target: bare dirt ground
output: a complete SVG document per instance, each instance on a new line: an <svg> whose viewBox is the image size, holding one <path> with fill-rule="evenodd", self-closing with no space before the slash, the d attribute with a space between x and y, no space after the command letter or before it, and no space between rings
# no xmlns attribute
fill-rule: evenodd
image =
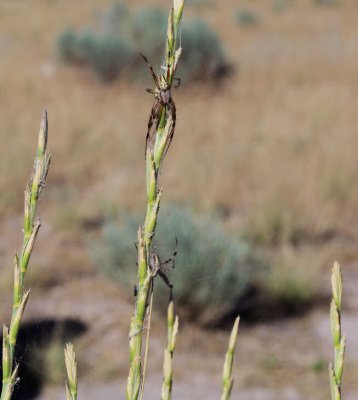
<svg viewBox="0 0 358 400"><path fill-rule="evenodd" d="M304 317L249 327L242 322L235 361L235 386L233 399L255 400L282 400L325 399L329 398L327 366L333 354L330 335L327 303L326 307L313 310ZM50 296L44 305L43 294L33 294L27 317L53 316L74 317L86 323L89 329L85 339L75 342L85 374L80 372L80 397L90 400L101 399L124 398L126 371L128 363L127 335L131 306L127 300L122 298L119 290L107 281L92 277L79 281L72 281L50 292ZM175 359L174 398L219 399L221 370L228 332L209 332L185 325L180 331ZM343 330L347 336L347 350L344 380L344 399L355 400L358 387L355 377L358 370L358 293L356 289L358 282L358 264L344 268L344 295ZM162 350L165 340L165 327L161 321L155 318L153 322L148 381L145 398L156 399L160 395ZM94 381L89 369L97 376L96 368L104 368L103 363L111 364L113 376L117 374L120 378ZM40 399L63 399L63 387L47 387Z"/></svg>

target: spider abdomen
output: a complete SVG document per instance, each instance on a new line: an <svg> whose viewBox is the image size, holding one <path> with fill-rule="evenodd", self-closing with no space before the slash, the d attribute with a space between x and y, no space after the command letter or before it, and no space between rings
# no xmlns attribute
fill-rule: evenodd
<svg viewBox="0 0 358 400"><path fill-rule="evenodd" d="M163 89L159 91L160 102L164 105L168 105L170 101L171 97L171 93L169 89Z"/></svg>

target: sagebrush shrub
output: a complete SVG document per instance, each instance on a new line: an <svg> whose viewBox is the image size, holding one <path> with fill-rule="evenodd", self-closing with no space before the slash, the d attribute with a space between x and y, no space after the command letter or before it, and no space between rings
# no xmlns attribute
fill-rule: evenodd
<svg viewBox="0 0 358 400"><path fill-rule="evenodd" d="M335 6L339 5L340 1L338 0L313 0L313 3L320 6Z"/></svg>
<svg viewBox="0 0 358 400"><path fill-rule="evenodd" d="M105 35L100 37L94 38L94 40L88 60L98 77L104 81L111 81L115 79L123 68L127 66L133 56L133 51L128 41L121 39L121 37L117 37L110 35Z"/></svg>
<svg viewBox="0 0 358 400"><path fill-rule="evenodd" d="M236 16L236 20L239 25L244 26L250 26L255 25L259 23L259 18L258 16L253 10L245 8L244 8L237 10Z"/></svg>
<svg viewBox="0 0 358 400"><path fill-rule="evenodd" d="M60 56L63 61L69 63L77 63L82 60L78 60L77 50L78 52L77 39L77 33L71 28L67 28L58 36L57 41L57 48Z"/></svg>
<svg viewBox="0 0 358 400"><path fill-rule="evenodd" d="M169 262L168 278L174 286L174 293L176 305L181 311L181 317L196 321L202 324L214 324L226 314L231 313L242 296L252 281L255 272L263 263L246 242L230 237L220 226L219 221L211 216L197 216L189 209L185 208L171 207L163 210L160 216L154 243L160 243L161 247L156 247L156 251L163 262L171 256L178 240L178 253L175 260L175 270L171 274ZM136 258L136 251L133 241L137 228L140 223L140 217L133 215L124 217L120 223L107 222L104 226L99 246L91 245L91 251L99 268L117 279L132 296L136 272L135 264ZM158 279L156 283L156 297L158 304L166 306L166 299L169 293L167 286Z"/></svg>
<svg viewBox="0 0 358 400"><path fill-rule="evenodd" d="M166 33L167 15L163 9L155 7L144 7L137 10L132 16L131 35L133 40L139 49L145 49L145 52L150 54L152 59L155 59L156 55L160 60L163 51L162 40Z"/></svg>
<svg viewBox="0 0 358 400"><path fill-rule="evenodd" d="M182 42L185 47L178 70L178 74L185 81L196 80L196 81L212 79L217 79L225 75L228 71L228 66L224 50L219 37L213 29L204 21L200 19L195 19L183 24L182 35Z"/></svg>
<svg viewBox="0 0 358 400"><path fill-rule="evenodd" d="M162 39L166 32L167 14L159 7L143 7L133 11L122 3L115 3L107 10L98 15L96 26L77 32L71 28L67 28L57 39L57 49L61 59L65 62L80 65L90 66L101 80L114 80L123 69L133 60L132 67L126 76L131 79L136 79L143 76L143 68L138 56L138 52L143 52L151 60L163 58ZM182 77L184 82L196 80L214 80L224 76L229 69L224 50L219 37L213 29L205 22L199 19L195 19L183 24L180 33L180 40L185 49L178 75Z"/></svg>

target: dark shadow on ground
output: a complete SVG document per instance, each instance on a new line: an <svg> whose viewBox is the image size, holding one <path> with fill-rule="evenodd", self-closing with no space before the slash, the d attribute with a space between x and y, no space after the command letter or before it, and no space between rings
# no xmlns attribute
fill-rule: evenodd
<svg viewBox="0 0 358 400"><path fill-rule="evenodd" d="M328 294L321 293L311 297L307 300L292 298L276 298L269 296L260 288L253 285L246 292L238 302L231 312L224 315L212 325L207 328L220 329L231 329L234 320L239 315L241 325L251 326L257 324L289 319L290 318L299 318L304 316L314 308L329 304L330 298Z"/></svg>
<svg viewBox="0 0 358 400"><path fill-rule="evenodd" d="M82 322L78 320L72 319L57 320L53 319L44 319L46 320L30 321L22 324L19 332L15 354L15 359L19 366L19 373L20 381L16 386L14 391L13 400L28 400L33 399L39 395L48 374L46 363L44 357L47 349L55 340L60 342L64 348L65 343L82 334L87 330L86 325ZM2 342L2 334L1 336L1 344Z"/></svg>

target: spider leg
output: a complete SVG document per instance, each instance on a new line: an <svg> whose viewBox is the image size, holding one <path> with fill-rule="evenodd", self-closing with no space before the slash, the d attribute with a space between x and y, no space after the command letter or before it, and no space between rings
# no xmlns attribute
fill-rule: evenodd
<svg viewBox="0 0 358 400"><path fill-rule="evenodd" d="M165 272L166 272L170 269L174 269L175 267L175 256L173 257L171 257L167 260L161 264L161 270ZM169 267L165 267L166 264L168 264L171 263L173 264Z"/></svg>
<svg viewBox="0 0 358 400"><path fill-rule="evenodd" d="M164 152L163 158L165 157L167 153L171 143L174 136L174 132L176 123L176 107L174 102L172 98L170 98L170 100L167 106L167 111L172 120L172 125L169 133L168 142L166 146L166 148Z"/></svg>
<svg viewBox="0 0 358 400"><path fill-rule="evenodd" d="M177 253L176 251L174 255L173 253L173 256L169 257L168 259L161 263L161 266L163 266L171 262L173 262L174 264L175 257Z"/></svg>
<svg viewBox="0 0 358 400"><path fill-rule="evenodd" d="M177 238L175 238L176 244L176 246L174 251L172 255L166 260L162 262L160 260L159 269L160 269L165 272L169 269L164 266L172 262L171 269L174 269L175 267L175 261L178 251L178 246L177 248L178 242Z"/></svg>
<svg viewBox="0 0 358 400"><path fill-rule="evenodd" d="M166 260L160 263L160 265L161 267L171 262L172 262L172 268L176 267L175 266L175 259L177 255L178 251L178 246L177 248L178 242L177 238L175 238L176 243L176 247L172 255Z"/></svg>
<svg viewBox="0 0 358 400"><path fill-rule="evenodd" d="M173 286L170 282L167 276L166 276L164 272L159 269L158 272L158 274L166 285L171 289L173 289Z"/></svg>
<svg viewBox="0 0 358 400"><path fill-rule="evenodd" d="M152 89L147 88L146 90L147 92L152 94L155 95L156 95L156 92Z"/></svg>
<svg viewBox="0 0 358 400"><path fill-rule="evenodd" d="M151 134L152 127L154 123L154 122L158 121L158 117L160 110L160 106L161 108L160 102L157 100L156 100L152 107L150 116L148 121L146 137L146 145L145 154L146 156L147 149L150 143L153 136L153 133L151 137Z"/></svg>
<svg viewBox="0 0 358 400"><path fill-rule="evenodd" d="M153 67L152 66L149 62L147 58L141 53L139 53L140 55L146 63L148 67L150 70L150 72L157 88L160 89L160 87L159 80L157 75L154 71Z"/></svg>

